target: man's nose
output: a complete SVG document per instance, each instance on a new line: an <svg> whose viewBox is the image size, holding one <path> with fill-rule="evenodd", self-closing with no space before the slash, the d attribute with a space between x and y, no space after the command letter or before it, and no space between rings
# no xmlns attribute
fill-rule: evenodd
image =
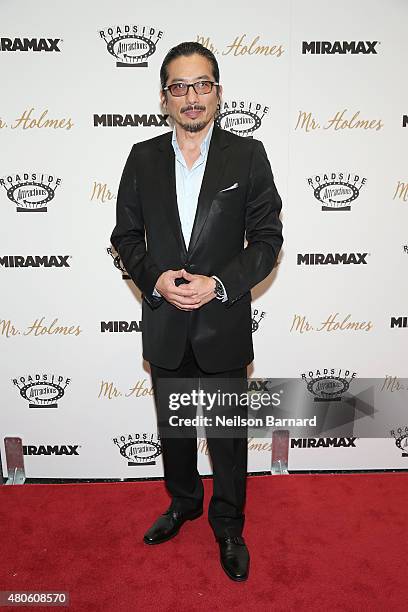
<svg viewBox="0 0 408 612"><path fill-rule="evenodd" d="M186 101L189 105L190 104L198 103L199 99L199 97L197 93L195 91L193 87L189 87L186 96Z"/></svg>

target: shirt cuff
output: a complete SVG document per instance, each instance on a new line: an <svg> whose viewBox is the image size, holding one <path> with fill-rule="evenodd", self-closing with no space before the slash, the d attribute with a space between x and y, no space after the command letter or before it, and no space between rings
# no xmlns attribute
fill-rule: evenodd
<svg viewBox="0 0 408 612"><path fill-rule="evenodd" d="M222 302L224 302L228 300L228 298L226 290L224 285L220 279L217 276L213 275L212 274L212 278L218 280L222 287L224 294L222 299L219 300Z"/></svg>
<svg viewBox="0 0 408 612"><path fill-rule="evenodd" d="M158 292L156 288L154 288L152 296L153 295L155 297L162 297L160 293Z"/></svg>

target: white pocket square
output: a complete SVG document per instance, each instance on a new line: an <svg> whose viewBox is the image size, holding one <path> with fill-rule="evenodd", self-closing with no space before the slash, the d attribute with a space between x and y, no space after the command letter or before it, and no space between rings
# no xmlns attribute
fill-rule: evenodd
<svg viewBox="0 0 408 612"><path fill-rule="evenodd" d="M236 189L238 187L238 183L235 183L229 187L222 190L220 191L223 192L228 191L234 189Z"/></svg>

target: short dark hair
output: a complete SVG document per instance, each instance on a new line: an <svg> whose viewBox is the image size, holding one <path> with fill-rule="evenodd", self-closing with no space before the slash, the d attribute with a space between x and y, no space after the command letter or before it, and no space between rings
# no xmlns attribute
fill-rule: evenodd
<svg viewBox="0 0 408 612"><path fill-rule="evenodd" d="M212 52L201 44L193 41L186 42L183 42L170 49L163 60L160 71L160 80L162 89L166 86L168 75L167 67L170 62L180 56L189 56L195 54L201 55L210 61L214 78L217 83L219 82L219 69L217 60Z"/></svg>

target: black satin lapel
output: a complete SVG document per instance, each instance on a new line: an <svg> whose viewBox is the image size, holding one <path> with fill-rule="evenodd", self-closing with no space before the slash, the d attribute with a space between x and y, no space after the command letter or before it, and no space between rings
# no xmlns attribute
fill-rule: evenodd
<svg viewBox="0 0 408 612"><path fill-rule="evenodd" d="M225 152L220 145L218 131L214 126L214 132L212 136L208 153L207 161L200 192L198 200L197 207L188 249L189 256L193 252L204 226L211 208L214 196L218 189L220 180L224 169L226 158Z"/></svg>
<svg viewBox="0 0 408 612"><path fill-rule="evenodd" d="M164 206L167 216L169 227L174 233L182 251L183 259L187 256L187 248L185 242L180 219L177 200L175 169L175 156L171 141L169 146L164 147L161 153L162 164L162 168L157 170L157 180L161 181L160 177L165 177L163 181L163 198Z"/></svg>

